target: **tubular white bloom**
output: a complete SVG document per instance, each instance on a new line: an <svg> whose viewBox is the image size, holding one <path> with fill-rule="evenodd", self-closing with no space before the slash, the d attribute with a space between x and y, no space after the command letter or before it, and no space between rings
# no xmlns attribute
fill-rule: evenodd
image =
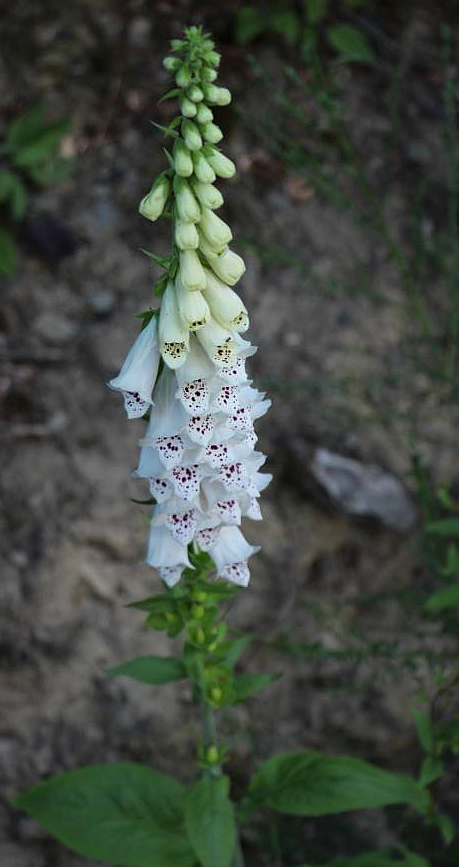
<svg viewBox="0 0 459 867"><path fill-rule="evenodd" d="M214 210L219 208L223 203L223 197L219 190L211 184L204 184L196 180L192 181L192 189L201 206Z"/></svg>
<svg viewBox="0 0 459 867"><path fill-rule="evenodd" d="M213 183L217 176L207 160L204 156L201 151L192 153L195 174L199 181L203 183Z"/></svg>
<svg viewBox="0 0 459 867"><path fill-rule="evenodd" d="M204 297L208 304L213 317L221 325L226 328L233 329L239 332L245 332L249 326L249 319L247 311L244 305L238 295L224 283L219 280L211 271L205 268L206 283L206 287L203 291Z"/></svg>
<svg viewBox="0 0 459 867"><path fill-rule="evenodd" d="M159 365L160 357L157 328L157 317L153 316L148 324L139 334L129 352L118 375L108 383L110 387L123 393L125 410L129 418L136 418L144 415L152 402L152 391L155 383Z"/></svg>
<svg viewBox="0 0 459 867"><path fill-rule="evenodd" d="M236 284L245 271L245 264L242 258L227 247L218 255L209 255L205 252L206 258L215 274L225 283L231 286ZM201 249L203 245L200 243Z"/></svg>
<svg viewBox="0 0 459 867"><path fill-rule="evenodd" d="M210 311L207 303L200 291L190 291L183 286L180 279L177 279L175 287L179 313L183 323L188 329L194 331L202 327L210 318Z"/></svg>
<svg viewBox="0 0 459 867"><path fill-rule="evenodd" d="M139 210L140 214L151 221L156 221L162 214L169 195L170 185L168 178L163 174L158 177L154 183L149 193L140 201Z"/></svg>
<svg viewBox="0 0 459 867"><path fill-rule="evenodd" d="M188 350L189 342L189 331L182 323L180 319L173 284L168 283L162 299L160 311L158 331L160 348L161 353L166 364L173 369L179 367L185 362Z"/></svg>
<svg viewBox="0 0 459 867"><path fill-rule="evenodd" d="M218 176L224 178L228 179L234 176L236 168L233 162L217 149L210 145L205 147L204 155L205 159Z"/></svg>
<svg viewBox="0 0 459 867"><path fill-rule="evenodd" d="M197 223L200 219L201 214L199 206L187 182L182 178L176 176L174 180L174 190L176 197L176 205L179 218L185 222Z"/></svg>
<svg viewBox="0 0 459 867"><path fill-rule="evenodd" d="M190 222L185 222L181 220L177 220L175 226L175 241L180 250L190 250L197 249L199 245L199 238L195 223Z"/></svg>
<svg viewBox="0 0 459 867"><path fill-rule="evenodd" d="M201 211L201 218L199 222L199 227L210 244L228 244L232 239L232 233L229 226L209 208L203 207Z"/></svg>
<svg viewBox="0 0 459 867"><path fill-rule="evenodd" d="M190 291L197 291L205 288L206 280L203 267L195 250L185 250L180 252L180 259L179 272L180 280L184 288Z"/></svg>
<svg viewBox="0 0 459 867"><path fill-rule="evenodd" d="M218 366L230 366L236 361L236 344L230 331L221 326L211 318L199 331L197 335L199 341L211 360Z"/></svg>

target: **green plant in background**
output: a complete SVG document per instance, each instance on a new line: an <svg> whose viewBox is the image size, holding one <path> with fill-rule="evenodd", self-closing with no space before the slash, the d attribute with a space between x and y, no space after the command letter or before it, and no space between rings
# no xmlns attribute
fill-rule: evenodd
<svg viewBox="0 0 459 867"><path fill-rule="evenodd" d="M27 211L31 184L46 187L56 184L68 177L74 166L74 161L59 154L59 146L69 127L69 118L61 118L52 123L45 122L43 106L38 104L17 118L8 126L3 141L0 141L0 206L5 228L0 228L0 272L10 277L17 270L18 254L15 236Z"/></svg>
<svg viewBox="0 0 459 867"><path fill-rule="evenodd" d="M117 666L108 672L151 686L188 679L201 721L197 780L189 785L143 765L124 761L76 769L45 781L19 796L15 804L40 822L64 844L88 858L125 867L242 867L244 860L239 834L263 812L294 817L332 816L356 810L404 804L425 822L439 824L447 840L452 828L441 818L429 787L436 776L424 766L420 781L405 773L390 772L358 758L330 755L309 749L275 755L260 763L237 799L231 785L226 745L219 741L214 712L242 701L274 680L270 673L241 673L235 669L252 636L233 632L226 620L226 606L249 580L247 558L257 550L247 544L238 527L242 514L260 520L258 497L267 480L259 471L264 456L254 450L253 421L267 409L267 402L248 382L243 362L254 350L240 335L248 326L247 312L232 288L245 269L241 258L228 248L232 230L213 213L224 202L214 178L233 176L234 167L216 145L223 136L209 107L229 103L229 91L214 84L220 59L211 40L198 27L189 27L182 40L174 40L164 67L175 75L176 86L165 96L179 99L180 113L164 131L173 141L172 153L166 150L168 165L141 202L140 212L152 222L164 213L172 222L173 242L171 256L155 259L166 271L154 289L161 298L160 310L141 313L143 327L112 387L123 392L128 418L145 417L148 422L136 474L149 480L153 508L147 562L157 568L165 585L163 591L130 606L147 614L146 625L181 641L181 652L169 657L144 656ZM372 852L328 862L345 867L429 866L424 858L399 845L390 851ZM433 752L429 740L427 757L438 758Z"/></svg>

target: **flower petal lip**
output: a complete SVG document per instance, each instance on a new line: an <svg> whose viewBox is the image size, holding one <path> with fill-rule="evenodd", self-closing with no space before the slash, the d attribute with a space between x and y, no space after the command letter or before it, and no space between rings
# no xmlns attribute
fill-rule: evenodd
<svg viewBox="0 0 459 867"><path fill-rule="evenodd" d="M158 370L160 358L157 321L157 317L153 316L148 324L140 333L129 351L118 375L107 383L110 388L134 395L138 395L139 399L148 405L152 404L152 393Z"/></svg>
<svg viewBox="0 0 459 867"><path fill-rule="evenodd" d="M249 326L249 319L247 310L238 295L231 289L214 275L209 269L205 269L206 282L206 286L203 292L212 314L215 320L225 327L234 329L239 332L243 332L247 330Z"/></svg>

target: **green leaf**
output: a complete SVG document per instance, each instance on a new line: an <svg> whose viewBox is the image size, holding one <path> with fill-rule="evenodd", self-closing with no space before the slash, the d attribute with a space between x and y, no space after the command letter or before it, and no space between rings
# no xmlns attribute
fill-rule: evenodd
<svg viewBox="0 0 459 867"><path fill-rule="evenodd" d="M444 764L441 760L428 755L423 761L419 778L419 782L421 786L427 786L443 775L445 771Z"/></svg>
<svg viewBox="0 0 459 867"><path fill-rule="evenodd" d="M38 136L17 151L14 157L15 164L22 167L27 167L37 165L48 157L52 152L65 134L69 128L69 118L61 118L48 126L36 135Z"/></svg>
<svg viewBox="0 0 459 867"><path fill-rule="evenodd" d="M236 663L237 662L247 646L252 640L252 636L247 634L246 634L227 642L224 655L224 662L228 667L233 668Z"/></svg>
<svg viewBox="0 0 459 867"><path fill-rule="evenodd" d="M173 89L172 89L162 96L158 102L158 105L162 103L162 102L176 97L179 96L182 92L180 88L175 88Z"/></svg>
<svg viewBox="0 0 459 867"><path fill-rule="evenodd" d="M459 584L454 584L437 591L431 595L424 604L424 608L429 611L437 611L459 606Z"/></svg>
<svg viewBox="0 0 459 867"><path fill-rule="evenodd" d="M369 852L356 856L340 858L321 866L324 867L398 867L425 867L429 867L428 862L423 858L405 849L403 851L403 859L398 858L394 859L388 852L382 851L375 851ZM314 867L314 865L305 865L300 867Z"/></svg>
<svg viewBox="0 0 459 867"><path fill-rule="evenodd" d="M428 754L432 753L434 746L434 737L431 720L429 716L425 712L418 708L414 708L412 713L420 743L426 753Z"/></svg>
<svg viewBox="0 0 459 867"><path fill-rule="evenodd" d="M27 204L27 193L24 185L19 176L11 172L5 171L0 174L0 201L8 202L10 211L13 219L20 220L24 215Z"/></svg>
<svg viewBox="0 0 459 867"><path fill-rule="evenodd" d="M179 782L152 769L128 762L120 762L110 765L97 765L74 770L40 783L15 799L15 804L39 822L69 848L90 859L96 859L117 867L181 867L194 867L195 858L185 834L183 819L183 800L185 789Z"/></svg>
<svg viewBox="0 0 459 867"><path fill-rule="evenodd" d="M142 252L150 258L157 264L164 268L168 268L170 264L171 258L170 256L165 257L161 257L143 248L140 248L141 252Z"/></svg>
<svg viewBox="0 0 459 867"><path fill-rule="evenodd" d="M365 36L357 29L354 26L346 24L339 24L327 28L327 38L331 46L341 55L341 59L348 61L352 61L364 63L374 63L375 57L370 45Z"/></svg>
<svg viewBox="0 0 459 867"><path fill-rule="evenodd" d="M153 655L147 655L127 661L118 666L108 669L106 673L112 675L129 677L141 683L148 684L164 684L173 681L179 680L187 677L187 672L185 667L180 659L172 657L161 657Z"/></svg>
<svg viewBox="0 0 459 867"><path fill-rule="evenodd" d="M299 18L294 11L288 10L272 13L269 19L272 29L284 37L291 45L298 41L300 34L301 26Z"/></svg>
<svg viewBox="0 0 459 867"><path fill-rule="evenodd" d="M391 773L364 761L350 757L328 756L312 751L305 751L300 753L280 754L266 761L257 772L249 787L249 796L255 803L259 801L282 813L293 815L315 816L338 813L350 810L381 807L390 804L407 803L424 814L427 810L431 801L428 792L407 775Z"/></svg>
<svg viewBox="0 0 459 867"><path fill-rule="evenodd" d="M199 862L205 867L230 867L235 847L236 836L234 808L229 798L229 779L225 776L213 777L205 776L188 790L184 800L185 823L190 840Z"/></svg>
<svg viewBox="0 0 459 867"><path fill-rule="evenodd" d="M0 229L0 272L7 276L11 276L17 271L17 261L18 257L16 244L12 236L8 233Z"/></svg>
<svg viewBox="0 0 459 867"><path fill-rule="evenodd" d="M446 845L449 845L455 837L455 829L452 821L449 816L441 812L436 815L436 823L442 835L444 841Z"/></svg>
<svg viewBox="0 0 459 867"><path fill-rule="evenodd" d="M6 136L6 143L13 152L24 146L32 142L43 128L43 106L38 104L12 122L8 129Z"/></svg>
<svg viewBox="0 0 459 867"><path fill-rule="evenodd" d="M246 45L265 31L267 26L266 21L266 17L257 8L250 6L242 6L238 11L234 20L234 37L237 44L242 45Z"/></svg>
<svg viewBox="0 0 459 867"><path fill-rule="evenodd" d="M426 526L426 531L442 536L459 536L459 518L455 517L450 517L437 521L428 523Z"/></svg>
<svg viewBox="0 0 459 867"><path fill-rule="evenodd" d="M55 154L48 158L43 162L37 165L30 165L27 170L29 174L35 182L43 186L50 186L60 183L71 175L75 168L76 161L72 159L64 157L59 154Z"/></svg>
<svg viewBox="0 0 459 867"><path fill-rule="evenodd" d="M234 702L241 702L256 692L262 689L268 685L274 680L277 679L277 675L269 674L255 674L245 673L247 674L235 675L233 680L234 698Z"/></svg>
<svg viewBox="0 0 459 867"><path fill-rule="evenodd" d="M318 24L325 17L327 10L328 0L304 0L305 9L308 22L312 25Z"/></svg>

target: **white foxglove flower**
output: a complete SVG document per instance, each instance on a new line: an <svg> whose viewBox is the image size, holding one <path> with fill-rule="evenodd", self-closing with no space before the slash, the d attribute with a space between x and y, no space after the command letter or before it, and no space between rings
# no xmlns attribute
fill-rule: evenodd
<svg viewBox="0 0 459 867"><path fill-rule="evenodd" d="M249 326L249 320L247 311L238 295L224 283L217 278L211 271L205 268L206 282L206 287L203 293L214 319L225 328L233 329L239 332L243 332L247 330Z"/></svg>
<svg viewBox="0 0 459 867"><path fill-rule="evenodd" d="M179 312L182 322L189 330L194 331L202 327L210 318L210 311L207 303L200 291L190 291L183 286L181 279L177 279L175 286Z"/></svg>
<svg viewBox="0 0 459 867"><path fill-rule="evenodd" d="M129 419L143 416L152 403L152 391L155 383L159 365L160 355L157 328L157 319L154 315L148 324L139 334L128 354L118 375L108 383L110 387L123 393L125 408Z"/></svg>
<svg viewBox="0 0 459 867"><path fill-rule="evenodd" d="M232 239L232 233L229 226L209 208L202 207L201 212L201 217L199 223L199 227L210 244L224 245L229 243Z"/></svg>
<svg viewBox="0 0 459 867"><path fill-rule="evenodd" d="M229 366L236 361L236 344L232 334L229 330L222 327L211 318L199 331L197 335L199 341L211 360L218 366Z"/></svg>
<svg viewBox="0 0 459 867"><path fill-rule="evenodd" d="M150 191L142 200L139 206L139 213L151 221L156 221L162 214L169 195L170 188L170 184L167 176L163 174L158 177L154 183Z"/></svg>
<svg viewBox="0 0 459 867"><path fill-rule="evenodd" d="M174 288L172 283L168 283L163 296L160 310L158 331L160 350L166 364L173 369L179 367L185 362L188 350L189 342L189 331L183 324L180 318Z"/></svg>
<svg viewBox="0 0 459 867"><path fill-rule="evenodd" d="M204 289L206 284L206 280L203 267L194 249L181 251L180 255L179 275L182 286L189 291L196 291Z"/></svg>

